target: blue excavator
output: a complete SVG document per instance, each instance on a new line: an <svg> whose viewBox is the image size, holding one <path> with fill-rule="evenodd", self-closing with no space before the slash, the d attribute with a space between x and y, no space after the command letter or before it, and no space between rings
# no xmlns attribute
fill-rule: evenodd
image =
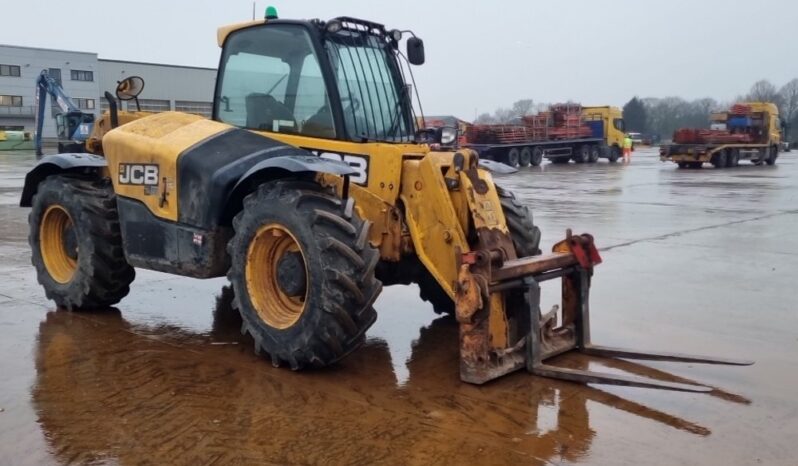
<svg viewBox="0 0 798 466"><path fill-rule="evenodd" d="M36 81L36 106L35 135L34 139L36 155L43 155L42 148L42 134L45 112L45 104L48 93L51 97L53 106L57 105L61 112L55 115L58 143L58 153L75 152L85 152L85 143L92 131L95 117L93 113L87 113L78 108L72 100L65 92L57 80L50 76L47 70L43 70Z"/></svg>

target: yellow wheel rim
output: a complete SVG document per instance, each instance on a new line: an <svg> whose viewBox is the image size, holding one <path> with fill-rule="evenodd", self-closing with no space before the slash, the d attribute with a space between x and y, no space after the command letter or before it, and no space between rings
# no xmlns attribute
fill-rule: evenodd
<svg viewBox="0 0 798 466"><path fill-rule="evenodd" d="M64 208L58 205L51 205L44 212L40 225L39 237L40 251L45 266L50 276L58 283L65 284L71 280L77 268L77 247L72 251L66 246L67 234L73 234L74 225L70 215Z"/></svg>
<svg viewBox="0 0 798 466"><path fill-rule="evenodd" d="M304 311L308 285L302 296L289 296L282 288L278 282L278 269L281 259L288 253L294 252L301 255L304 268L304 278L307 285L307 260L296 239L286 228L278 224L268 224L259 228L251 242L248 248L245 275L248 294L251 302L261 319L273 328L284 329L291 327L298 321Z"/></svg>

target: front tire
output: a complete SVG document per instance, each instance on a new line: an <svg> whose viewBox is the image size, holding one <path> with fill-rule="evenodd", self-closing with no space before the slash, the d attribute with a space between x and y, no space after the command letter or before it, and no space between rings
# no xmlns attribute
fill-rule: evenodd
<svg viewBox="0 0 798 466"><path fill-rule="evenodd" d="M532 214L528 207L519 202L513 193L504 189L497 185L496 187L505 217L509 232L519 258L541 254L539 246L541 237L540 229L534 224ZM439 314L455 314L455 305L451 298L425 269L417 280L420 290L420 296L423 300L431 303L435 312Z"/></svg>
<svg viewBox="0 0 798 466"><path fill-rule="evenodd" d="M29 242L32 252L32 263L36 269L38 282L44 287L46 296L59 306L72 310L95 309L106 308L119 302L129 291L129 286L135 278L135 272L125 259L116 203L116 197L108 180L91 180L63 175L47 177L38 187L29 216Z"/></svg>
<svg viewBox="0 0 798 466"><path fill-rule="evenodd" d="M235 234L227 247L232 261L229 277L235 293L234 306L242 315L242 332L250 334L254 338L256 354L264 351L269 354L275 367L286 364L295 370L310 366L321 367L335 363L360 346L365 340L365 333L377 317L372 306L383 286L375 277L375 268L380 254L367 242L370 223L359 218L353 207L353 199L344 201L323 190L316 183L281 180L260 185L257 190L245 198L243 210L233 219Z"/></svg>
<svg viewBox="0 0 798 466"><path fill-rule="evenodd" d="M610 148L610 153L608 159L610 163L616 163L619 159L621 157L621 153L620 148L616 145L615 145Z"/></svg>
<svg viewBox="0 0 798 466"><path fill-rule="evenodd" d="M778 146L772 146L769 152L769 156L768 157L765 161L767 165L771 165L769 166L775 165L777 157L778 157Z"/></svg>

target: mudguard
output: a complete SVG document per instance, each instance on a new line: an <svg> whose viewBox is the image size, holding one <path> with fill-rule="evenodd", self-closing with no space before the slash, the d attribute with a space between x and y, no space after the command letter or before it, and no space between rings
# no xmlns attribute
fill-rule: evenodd
<svg viewBox="0 0 798 466"><path fill-rule="evenodd" d="M179 208L178 219L180 223L210 230L226 222L231 212L236 211L243 191L254 181L260 182L293 174L329 173L343 175L356 173L347 163L321 158L306 150L243 129L232 129L209 138L181 153L177 161Z"/></svg>
<svg viewBox="0 0 798 466"><path fill-rule="evenodd" d="M107 162L105 158L97 155L85 153L63 153L44 157L32 170L27 173L20 201L20 207L31 207L32 199L37 191L38 186L46 177L63 172L72 172L86 170L92 171L107 167Z"/></svg>
<svg viewBox="0 0 798 466"><path fill-rule="evenodd" d="M478 163L480 167L496 173L503 174L509 174L513 173L518 172L518 169L506 164L497 161L486 159L480 159Z"/></svg>

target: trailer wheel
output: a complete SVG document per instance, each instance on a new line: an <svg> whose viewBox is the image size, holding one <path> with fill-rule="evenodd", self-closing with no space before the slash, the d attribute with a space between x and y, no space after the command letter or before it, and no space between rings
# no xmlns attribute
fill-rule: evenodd
<svg viewBox="0 0 798 466"><path fill-rule="evenodd" d="M590 156L590 149L588 145L580 145L577 149L572 156L574 161L575 162L580 164L589 162Z"/></svg>
<svg viewBox="0 0 798 466"><path fill-rule="evenodd" d="M727 156L725 151L719 151L712 157L711 162L714 167L718 169L726 167Z"/></svg>
<svg viewBox="0 0 798 466"><path fill-rule="evenodd" d="M540 164L542 163L543 159L543 150L539 147L534 147L532 153L531 165L536 167L541 165Z"/></svg>
<svg viewBox="0 0 798 466"><path fill-rule="evenodd" d="M362 220L354 209L353 200L343 201L314 183L291 180L266 182L245 198L243 210L234 217L233 224L235 235L227 246L232 262L228 276L233 286L235 297L233 303L243 317L242 331L250 334L255 342L255 353L268 352L275 367L286 364L295 370L310 366L327 366L348 355L365 341L365 332L377 318L373 305L383 286L374 273L380 254L368 244L369 222Z"/></svg>
<svg viewBox="0 0 798 466"><path fill-rule="evenodd" d="M739 150L737 149L730 149L727 155L727 167L730 168L737 167L739 163Z"/></svg>
<svg viewBox="0 0 798 466"><path fill-rule="evenodd" d="M620 149L617 145L613 145L610 149L610 153L608 159L610 163L614 163L618 161L621 155Z"/></svg>
<svg viewBox="0 0 798 466"><path fill-rule="evenodd" d="M773 145L770 149L768 158L764 161L769 165L774 165L778 156L778 147Z"/></svg>
<svg viewBox="0 0 798 466"><path fill-rule="evenodd" d="M598 145L594 145L590 147L590 152L589 163L596 163L599 159L601 154L601 150L599 146Z"/></svg>
<svg viewBox="0 0 798 466"><path fill-rule="evenodd" d="M511 148L507 153L506 158L507 164L513 167L519 167L520 152L518 148Z"/></svg>
<svg viewBox="0 0 798 466"><path fill-rule="evenodd" d="M531 164L532 158L532 149L529 147L525 147L521 149L520 154L519 162L521 167L527 167Z"/></svg>

